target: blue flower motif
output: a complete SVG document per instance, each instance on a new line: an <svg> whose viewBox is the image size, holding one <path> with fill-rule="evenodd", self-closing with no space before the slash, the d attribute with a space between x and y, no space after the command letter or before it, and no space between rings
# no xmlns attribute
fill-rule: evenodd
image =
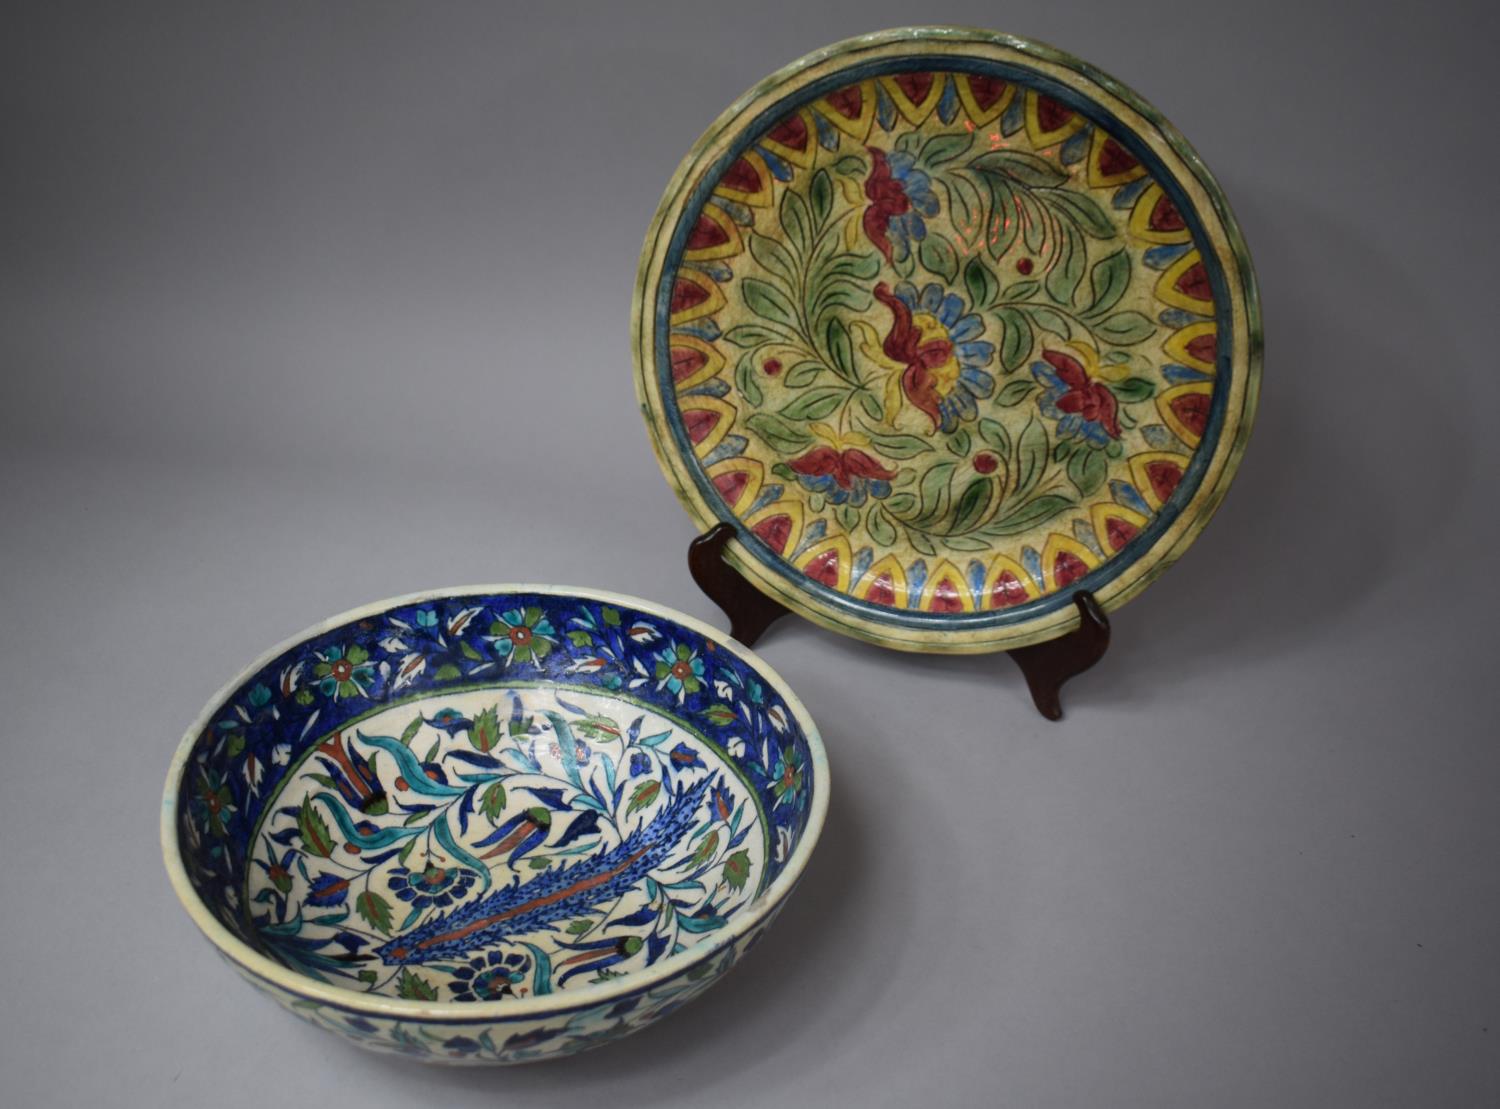
<svg viewBox="0 0 1500 1109"><path fill-rule="evenodd" d="M889 261L904 259L910 251L911 242L925 239L927 232L924 216L931 218L939 213L939 205L927 173L915 168L915 159L910 153L898 151L889 154L874 147L867 147L872 159L872 170L865 183L864 192L870 203L865 210L862 222L867 236Z"/></svg>
<svg viewBox="0 0 1500 1109"><path fill-rule="evenodd" d="M411 903L414 909L422 909L431 906L442 908L462 898L474 880L473 872L458 866L439 867L429 864L420 872L409 870L403 866L398 866L387 879L388 886L400 900Z"/></svg>
<svg viewBox="0 0 1500 1109"><path fill-rule="evenodd" d="M457 968L449 985L454 1001L491 1001L513 995L513 987L523 981L530 964L530 956L519 952L506 953L497 950L477 957L464 966Z"/></svg>

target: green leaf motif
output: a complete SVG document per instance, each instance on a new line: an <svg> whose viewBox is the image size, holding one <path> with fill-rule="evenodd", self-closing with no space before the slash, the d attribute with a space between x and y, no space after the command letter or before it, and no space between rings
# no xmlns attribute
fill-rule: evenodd
<svg viewBox="0 0 1500 1109"><path fill-rule="evenodd" d="M854 365L851 340L846 326L839 318L835 317L829 320L826 330L826 339L834 370L846 380L855 383L859 381Z"/></svg>
<svg viewBox="0 0 1500 1109"><path fill-rule="evenodd" d="M1083 193L1069 190L1052 190L1048 189L1037 194L1061 217L1080 228L1083 232L1095 238L1108 239L1116 236L1117 232L1102 208L1093 197Z"/></svg>
<svg viewBox="0 0 1500 1109"><path fill-rule="evenodd" d="M813 442L812 436L777 416L769 413L756 413L747 418L746 426L779 454L795 453Z"/></svg>
<svg viewBox="0 0 1500 1109"><path fill-rule="evenodd" d="M873 420L878 421L883 418L883 409L880 403L868 389L861 389L856 394L859 403L866 416Z"/></svg>
<svg viewBox="0 0 1500 1109"><path fill-rule="evenodd" d="M330 857L336 846L326 822L316 808L310 795L307 795L298 810L298 829L304 848L308 853L321 857Z"/></svg>
<svg viewBox="0 0 1500 1109"><path fill-rule="evenodd" d="M355 905L356 911L370 926L383 934L391 935L392 917L392 909L388 901L379 894L367 889L357 897Z"/></svg>
<svg viewBox="0 0 1500 1109"><path fill-rule="evenodd" d="M830 177L825 169L820 169L813 177L809 190L814 225L821 228L831 212L833 200L833 190Z"/></svg>
<svg viewBox="0 0 1500 1109"><path fill-rule="evenodd" d="M1022 306L1022 310L1029 316L1034 324L1039 328L1067 339L1071 337L1072 329L1066 318L1056 310L1043 305L1028 305Z"/></svg>
<svg viewBox="0 0 1500 1109"><path fill-rule="evenodd" d="M891 435L871 435L871 443L880 453L890 459L901 460L910 458L933 449L930 443L916 436L903 434L893 434Z"/></svg>
<svg viewBox="0 0 1500 1109"><path fill-rule="evenodd" d="M846 533L854 532L859 522L858 511L847 503L837 506L835 514L840 525Z"/></svg>
<svg viewBox="0 0 1500 1109"><path fill-rule="evenodd" d="M1155 385L1149 380L1139 377L1130 377L1120 382L1114 383L1110 387L1120 401L1124 403L1135 403L1152 397L1155 392Z"/></svg>
<svg viewBox="0 0 1500 1109"><path fill-rule="evenodd" d="M964 428L958 428L949 438L947 444L949 451L960 458L966 457L971 447L971 436L968 430Z"/></svg>
<svg viewBox="0 0 1500 1109"><path fill-rule="evenodd" d="M407 968L403 967L398 978L397 995L400 999L423 1001L436 1001L440 998L437 988Z"/></svg>
<svg viewBox="0 0 1500 1109"><path fill-rule="evenodd" d="M1049 442L1045 429L1040 420L1033 416L1024 428L1017 445L1017 473L1016 496L1023 497L1033 489L1040 480L1047 465L1049 452Z"/></svg>
<svg viewBox="0 0 1500 1109"><path fill-rule="evenodd" d="M784 192L779 212L781 226L785 231L795 251L799 254L805 255L812 240L811 217L806 204L799 193L792 189L788 189Z"/></svg>
<svg viewBox="0 0 1500 1109"><path fill-rule="evenodd" d="M724 335L724 340L741 347L755 347L769 342L782 341L787 337L780 332L771 330L763 326L754 324L742 324L729 329Z"/></svg>
<svg viewBox="0 0 1500 1109"><path fill-rule="evenodd" d="M1068 462L1067 475L1081 496L1088 496L1095 492L1103 483L1107 475L1108 463L1103 451L1085 448L1075 452Z"/></svg>
<svg viewBox="0 0 1500 1109"><path fill-rule="evenodd" d="M946 512L949 499L951 478L957 466L956 462L943 461L935 464L923 475L919 485L921 508L918 520L925 523L938 519Z"/></svg>
<svg viewBox="0 0 1500 1109"><path fill-rule="evenodd" d="M896 541L896 531L883 508L878 504L872 504L866 518L866 527L872 539L882 547L891 547Z"/></svg>
<svg viewBox="0 0 1500 1109"><path fill-rule="evenodd" d="M812 389L780 409L780 414L787 419L808 421L822 419L832 414L843 402L849 392L848 388L830 387Z"/></svg>
<svg viewBox="0 0 1500 1109"><path fill-rule="evenodd" d="M1095 334L1116 345L1133 345L1150 337L1155 332L1155 326L1150 319L1136 311L1124 311L1108 317L1093 327Z"/></svg>
<svg viewBox="0 0 1500 1109"><path fill-rule="evenodd" d="M722 873L725 883L733 890L737 892L743 889L749 877L751 869L751 864L748 850L742 849L729 856L723 864Z"/></svg>
<svg viewBox="0 0 1500 1109"><path fill-rule="evenodd" d="M1010 437L1003 424L991 418L986 418L979 419L978 430L981 438L991 447L1003 457L1008 458L1011 450L1011 442Z"/></svg>
<svg viewBox="0 0 1500 1109"><path fill-rule="evenodd" d="M789 253L780 242L758 233L752 233L749 237L749 248L752 258L764 269L790 283L796 282L797 268Z"/></svg>
<svg viewBox="0 0 1500 1109"><path fill-rule="evenodd" d="M752 312L761 317L790 327L796 325L796 313L791 303L782 292L770 284L755 278L746 278L741 284L741 291L745 302Z"/></svg>
<svg viewBox="0 0 1500 1109"><path fill-rule="evenodd" d="M1061 223L1063 231L1060 239L1057 256L1044 281L1044 286L1050 297L1060 305L1068 306L1073 303L1074 296L1084 274L1087 258L1085 245L1082 237L1075 227L1067 223Z"/></svg>
<svg viewBox="0 0 1500 1109"><path fill-rule="evenodd" d="M839 158L834 167L837 173L848 176L853 175L863 176L867 168L863 158L850 154Z"/></svg>
<svg viewBox="0 0 1500 1109"><path fill-rule="evenodd" d="M504 810L506 802L506 792L502 782L497 781L490 784L480 796L479 808L481 812L492 824L497 823Z"/></svg>
<svg viewBox="0 0 1500 1109"><path fill-rule="evenodd" d="M978 257L973 257L964 268L964 283L970 298L972 308L976 310L989 307L999 295L999 284L992 270Z"/></svg>
<svg viewBox="0 0 1500 1109"><path fill-rule="evenodd" d="M791 389L801 389L813 384L824 371L824 367L821 363L813 361L802 361L786 372L782 379L785 386Z"/></svg>
<svg viewBox="0 0 1500 1109"><path fill-rule="evenodd" d="M410 747L411 743L419 732L423 724L423 718L419 713L406 727L401 734L398 741L404 746Z"/></svg>
<svg viewBox="0 0 1500 1109"><path fill-rule="evenodd" d="M469 731L469 741L474 748L483 753L487 753L499 743L501 735L497 709L493 706L479 712L474 718L473 724Z"/></svg>
<svg viewBox="0 0 1500 1109"><path fill-rule="evenodd" d="M973 527L983 516L989 505L993 487L991 480L984 477L977 477L968 484L959 498L955 509L952 525L954 532L963 532Z"/></svg>
<svg viewBox="0 0 1500 1109"><path fill-rule="evenodd" d="M919 157L919 162L928 167L934 167L953 160L967 152L972 145L974 137L973 131L956 134L938 135L927 142Z"/></svg>
<svg viewBox="0 0 1500 1109"><path fill-rule="evenodd" d="M649 806L654 802L661 789L661 781L651 780L640 783L632 793L631 798L626 810L627 817Z"/></svg>
<svg viewBox="0 0 1500 1109"><path fill-rule="evenodd" d="M1033 381L1025 380L1015 380L1006 385L995 398L995 404L1001 407L1014 407L1023 402L1032 391L1036 389L1036 385Z"/></svg>
<svg viewBox="0 0 1500 1109"><path fill-rule="evenodd" d="M1107 312L1117 304L1128 287L1130 278L1130 264L1128 255L1123 248L1100 260L1090 271L1092 301L1084 313L1085 317L1100 315Z"/></svg>
<svg viewBox="0 0 1500 1109"><path fill-rule="evenodd" d="M958 260L953 247L946 239L936 234L930 234L920 242L919 259L924 269L933 274L941 277L950 285L956 282L958 274Z"/></svg>
<svg viewBox="0 0 1500 1109"><path fill-rule="evenodd" d="M970 167L978 171L989 174L1002 175L1030 188L1054 187L1062 184L1069 178L1066 173L1045 159L1037 155L1013 150L999 150L982 154L969 163Z"/></svg>
<svg viewBox="0 0 1500 1109"><path fill-rule="evenodd" d="M1034 498L1008 513L998 518L984 529L985 534L997 537L1020 534L1054 517L1074 504L1071 498L1054 494L1049 494Z"/></svg>
<svg viewBox="0 0 1500 1109"><path fill-rule="evenodd" d="M1002 327L1000 353L1002 367L1008 372L1012 372L1021 366L1030 354L1034 342L1031 326L1021 312L1013 308L1006 307L998 310L996 316Z"/></svg>

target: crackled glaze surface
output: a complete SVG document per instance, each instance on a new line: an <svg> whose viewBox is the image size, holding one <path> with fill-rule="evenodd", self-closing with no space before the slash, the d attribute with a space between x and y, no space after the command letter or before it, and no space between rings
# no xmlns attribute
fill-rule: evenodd
<svg viewBox="0 0 1500 1109"><path fill-rule="evenodd" d="M741 565L759 586L810 617L887 645L956 650L1014 646L1064 629L1067 591L1081 586L1120 604L1190 538L1227 484L1231 458L1248 428L1255 372L1248 265L1212 183L1175 132L1090 70L1044 48L979 33L939 31L872 36L811 56L753 92L706 135L671 187L647 244L637 305L638 380L660 456L684 500L702 523L728 518L740 525Z"/></svg>
<svg viewBox="0 0 1500 1109"><path fill-rule="evenodd" d="M169 870L193 916L236 969L300 1015L373 1047L446 1059L504 1062L570 1052L652 1020L711 982L765 925L806 861L826 804L821 748L804 713L774 675L698 627L638 603L521 586L511 591L422 597L358 613L286 647L235 683L184 742L170 780L162 831Z"/></svg>

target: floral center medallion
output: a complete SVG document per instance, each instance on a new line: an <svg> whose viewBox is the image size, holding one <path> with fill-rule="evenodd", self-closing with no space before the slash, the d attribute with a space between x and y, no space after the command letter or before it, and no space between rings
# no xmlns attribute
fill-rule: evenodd
<svg viewBox="0 0 1500 1109"><path fill-rule="evenodd" d="M416 1000L492 1001L556 991L620 975L686 948L716 930L754 896L766 867L768 833L755 797L730 762L700 736L666 717L616 697L584 691L499 687L438 695L383 709L324 738L290 774L269 806L253 855L245 898L258 912L260 940L275 957L307 973L360 990ZM661 665L678 689L699 688L702 660L676 657ZM775 794L798 786L799 765L776 767ZM533 641L520 622L495 636L518 649ZM203 804L217 815L220 798L210 792ZM333 662L328 679L344 683Z"/></svg>
<svg viewBox="0 0 1500 1109"><path fill-rule="evenodd" d="M1012 65L992 75L943 66L940 58L893 71L894 62L835 70L768 105L728 146L709 146L715 158L692 192L668 193L671 244L655 248L662 259L653 346L663 414L679 447L657 445L671 474L710 515L739 521L747 548L799 591L825 591L824 612L890 622L880 611L1006 620L1121 560L1138 559L1192 495L1201 477L1193 456L1218 433L1216 398L1229 363L1218 347L1230 319L1214 292L1221 268L1182 186L1147 143L1085 96Z"/></svg>

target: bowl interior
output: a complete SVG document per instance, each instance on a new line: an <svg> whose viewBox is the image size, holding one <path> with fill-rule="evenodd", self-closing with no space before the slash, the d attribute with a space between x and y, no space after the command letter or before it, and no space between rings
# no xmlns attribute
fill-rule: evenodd
<svg viewBox="0 0 1500 1109"><path fill-rule="evenodd" d="M176 851L201 904L237 939L297 973L351 990L421 1001L477 1002L549 994L636 972L714 937L758 909L809 826L816 738L774 681L726 645L654 611L599 597L528 589L516 592L431 596L366 612L303 639L253 670L211 709L180 762L174 785Z"/></svg>

